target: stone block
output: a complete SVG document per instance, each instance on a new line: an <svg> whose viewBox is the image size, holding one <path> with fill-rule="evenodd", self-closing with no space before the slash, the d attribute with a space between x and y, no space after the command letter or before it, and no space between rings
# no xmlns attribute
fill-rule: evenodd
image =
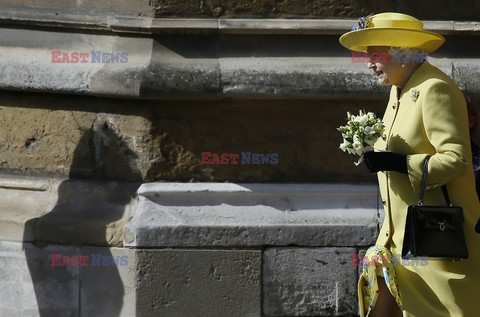
<svg viewBox="0 0 480 317"><path fill-rule="evenodd" d="M0 277L0 316L51 317L79 317L79 272L80 266L52 266L51 254L58 253L69 256L79 255L79 247L53 245L38 247L29 243L25 243L0 241Z"/></svg>
<svg viewBox="0 0 480 317"><path fill-rule="evenodd" d="M250 2L235 0L224 1L218 0L188 0L180 2L173 0L150 0L116 1L115 3L86 0L79 2L74 2L62 0L37 0L33 1L23 0L4 0L1 4L14 12L25 8L36 9L39 13L53 11L59 15L76 14L80 12L86 15L97 15L101 14L106 16L119 15L134 17L141 16L154 17L166 17L173 18L177 17L204 18L219 17L240 18L244 17L267 18L355 18L365 16L373 12L387 12L391 11L408 13L421 19L438 20L454 19L459 20L476 20L476 13L479 8L477 2L461 1L453 3L448 1L436 2L431 0L410 4L398 0L381 2L375 1L367 1L361 2L350 0L327 1L323 0L286 0L282 1L268 0L261 0Z"/></svg>
<svg viewBox="0 0 480 317"><path fill-rule="evenodd" d="M88 95L119 98L130 98L146 100L209 100L228 99L319 100L342 99L385 100L388 96L388 88L378 85L372 72L364 64L351 63L351 54L338 43L339 32L326 29L325 34L290 34L296 25L290 26L286 34L231 34L241 22L223 21L219 30L223 30L228 34L161 34L148 37L116 36L5 28L0 28L0 54L5 55L0 62L0 69L5 75L0 78L0 88L7 89ZM449 73L459 46L463 47L461 57L473 58L478 55L478 50L468 37L447 37L447 43L432 56L443 57L433 61ZM93 63L90 56L85 63L52 63L52 51L77 52L128 53L127 63ZM48 139L31 136L30 150L42 151ZM59 112L50 115L65 116L65 124L75 126L72 116ZM90 119L94 114L75 115L79 125ZM261 30L254 25L263 24L262 20L251 22L253 30ZM282 21L272 26L279 33L282 29ZM79 131L69 131L74 140ZM332 27L340 25L332 21ZM311 28L308 23L301 27ZM182 29L177 20L176 27ZM432 27L447 27L439 26L434 23ZM49 126L46 131L55 127Z"/></svg>
<svg viewBox="0 0 480 317"><path fill-rule="evenodd" d="M454 64L453 73L453 77L457 83L459 83L460 87L468 91L473 94L478 98L480 97L480 80L478 74L480 74L480 61L476 60L470 60L456 61Z"/></svg>
<svg viewBox="0 0 480 317"><path fill-rule="evenodd" d="M135 316L136 289L135 285L136 264L134 251L126 249L99 247L56 245L36 245L27 243L0 241L0 274L2 278L0 282L0 316L51 317L81 317L94 316L117 317L131 317ZM69 264L73 256L88 256L88 260L70 265L52 265L53 264L63 264L63 259L53 261L53 254L68 257ZM111 261L94 262L91 254L109 259L118 257L122 262L126 257L127 265L109 265Z"/></svg>
<svg viewBox="0 0 480 317"><path fill-rule="evenodd" d="M263 262L263 280L264 312L266 316L339 316L352 315L357 313L356 283L357 279L357 267L352 266L351 255L357 253L356 248L267 248L264 253Z"/></svg>
<svg viewBox="0 0 480 317"><path fill-rule="evenodd" d="M261 317L261 287L260 283L261 269L261 250L152 250L137 250L137 268L138 272L136 317L149 317L153 316L172 317L221 317L225 316L238 317Z"/></svg>
<svg viewBox="0 0 480 317"><path fill-rule="evenodd" d="M56 197L55 206L41 217L35 218L30 221L35 230L35 241L52 241L68 243L107 245L120 245L123 235L124 225L129 217L129 210L131 203L135 204L135 194L139 184L132 183L98 182L69 179L58 184L58 190L51 196Z"/></svg>
<svg viewBox="0 0 480 317"><path fill-rule="evenodd" d="M274 245L324 246L366 246L374 243L378 233L376 194L375 186L368 185L312 184L242 184L220 183L151 183L142 185L139 190L139 201L134 217L127 225L125 240L127 245L139 247L172 246L251 246Z"/></svg>
<svg viewBox="0 0 480 317"><path fill-rule="evenodd" d="M152 6L151 3L156 1L148 0L138 0L107 2L102 2L91 0L83 0L79 2L74 2L62 0L36 0L32 1L24 0L17 1L13 0L2 0L2 6L10 9L12 15L15 15L16 11L21 11L25 10L25 7L35 12L40 16L47 15L53 11L58 15L62 16L83 13L85 16L102 14L106 16L113 15L149 16L153 16L154 12L153 4Z"/></svg>
<svg viewBox="0 0 480 317"><path fill-rule="evenodd" d="M80 294L80 317L98 316L113 317L131 317L136 316L136 271L137 273L135 250L129 249L81 246L81 256L89 256L89 265L80 267L80 279L81 283Z"/></svg>
<svg viewBox="0 0 480 317"><path fill-rule="evenodd" d="M49 178L6 175L2 174L0 178L0 207L2 211L0 218L0 239L4 240L32 242L39 241L101 245L121 245L124 233L124 226L129 219L136 203L136 191L140 184L133 182L111 182L71 179L66 180Z"/></svg>

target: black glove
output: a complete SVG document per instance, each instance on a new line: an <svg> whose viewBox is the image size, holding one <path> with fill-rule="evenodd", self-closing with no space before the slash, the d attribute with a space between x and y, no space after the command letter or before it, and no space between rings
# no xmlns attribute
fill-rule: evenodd
<svg viewBox="0 0 480 317"><path fill-rule="evenodd" d="M380 171L395 171L407 174L408 172L406 160L406 155L398 154L391 152L379 152L369 151L363 154L363 158L366 166L369 172L374 173Z"/></svg>

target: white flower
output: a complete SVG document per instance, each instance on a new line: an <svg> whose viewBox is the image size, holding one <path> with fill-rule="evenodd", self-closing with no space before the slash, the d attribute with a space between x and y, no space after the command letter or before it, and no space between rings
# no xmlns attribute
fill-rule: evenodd
<svg viewBox="0 0 480 317"><path fill-rule="evenodd" d="M361 125L366 124L364 123L368 120L368 116L366 115L360 115L362 116L357 116L352 120L355 122L359 123Z"/></svg>
<svg viewBox="0 0 480 317"><path fill-rule="evenodd" d="M376 132L375 132L374 128L370 126L366 126L364 129L364 133L368 136L369 135L375 135Z"/></svg>
<svg viewBox="0 0 480 317"><path fill-rule="evenodd" d="M361 156L368 151L373 151L373 145L384 132L384 126L382 120L376 117L373 112L367 112L360 110L358 115L353 115L349 112L347 112L347 122L345 126L341 126L337 129L342 135L343 141L339 147L341 150L350 154ZM354 164L358 165L358 162Z"/></svg>
<svg viewBox="0 0 480 317"><path fill-rule="evenodd" d="M364 148L362 141L359 139L357 135L354 136L353 145L352 143L353 149L354 149L356 154L360 156L361 155L363 154Z"/></svg>
<svg viewBox="0 0 480 317"><path fill-rule="evenodd" d="M343 152L347 151L348 148L350 148L352 143L344 139L343 141L344 142L340 144L339 148L343 151L345 151Z"/></svg>

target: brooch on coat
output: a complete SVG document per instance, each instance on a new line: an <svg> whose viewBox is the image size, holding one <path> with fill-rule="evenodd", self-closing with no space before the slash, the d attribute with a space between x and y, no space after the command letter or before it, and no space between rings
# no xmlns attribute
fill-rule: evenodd
<svg viewBox="0 0 480 317"><path fill-rule="evenodd" d="M417 89L413 89L411 92L411 97L413 102L416 102L419 96L419 91Z"/></svg>

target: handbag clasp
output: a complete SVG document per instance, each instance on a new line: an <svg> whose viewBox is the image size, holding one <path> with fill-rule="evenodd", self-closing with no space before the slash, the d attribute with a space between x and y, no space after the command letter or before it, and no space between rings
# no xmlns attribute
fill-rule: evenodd
<svg viewBox="0 0 480 317"><path fill-rule="evenodd" d="M440 221L438 222L440 230L443 231L445 230L445 221L441 222Z"/></svg>

